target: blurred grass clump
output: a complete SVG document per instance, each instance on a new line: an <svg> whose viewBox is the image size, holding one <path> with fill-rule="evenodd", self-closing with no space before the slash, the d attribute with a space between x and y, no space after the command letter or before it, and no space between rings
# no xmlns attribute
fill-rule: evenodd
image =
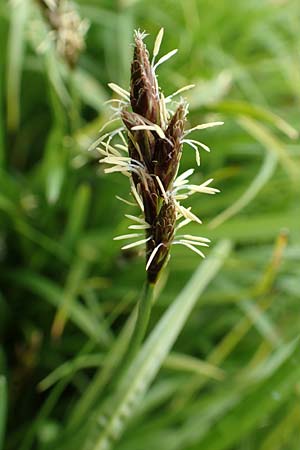
<svg viewBox="0 0 300 450"><path fill-rule="evenodd" d="M300 145L298 137L300 96L300 43L299 34L300 4L298 0L238 0L234 2L199 0L161 1L131 0L113 1L79 0L72 5L88 27L84 52L74 66L67 63L57 49L47 21L37 0L16 0L0 3L0 264L0 449L104 449L108 445L119 450L162 448L166 450L299 450L300 437L300 354L299 341L300 265L299 208ZM205 219L200 231L214 242L204 262L186 249L174 249L170 265L162 280L151 320L151 333L134 365L130 380L125 381L113 404L105 388L121 355L130 331L130 321L123 327L135 304L143 283L144 271L141 256L133 251L122 253L112 237L126 231L125 214L132 208L116 201L115 195L127 198L127 181L118 176L105 177L96 153L86 151L110 113L105 102L111 95L106 83L113 81L128 88L133 29L147 29L149 48L162 25L165 29L163 53L179 47L179 54L159 69L160 84L167 94L193 82L197 87L186 94L190 104L190 124L217 119L225 120L224 127L201 132L203 141L213 149L210 155L202 154L201 166L194 176L196 182L213 177L222 194L192 199L193 210ZM188 147L183 154L183 170L193 164L195 155ZM198 225L191 225L188 232L198 234Z"/></svg>

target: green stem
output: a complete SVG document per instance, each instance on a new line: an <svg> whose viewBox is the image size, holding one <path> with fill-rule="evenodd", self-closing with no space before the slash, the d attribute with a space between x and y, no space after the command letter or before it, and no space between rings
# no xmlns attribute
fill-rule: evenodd
<svg viewBox="0 0 300 450"><path fill-rule="evenodd" d="M80 127L80 116L79 111L81 110L80 97L78 91L78 87L76 83L76 74L75 70L69 69L69 82L71 97L71 105L69 115L70 113L70 123L71 133L75 133Z"/></svg>
<svg viewBox="0 0 300 450"><path fill-rule="evenodd" d="M139 301L135 307L114 344L111 351L107 356L104 362L103 366L78 403L72 414L67 433L75 429L80 422L82 415L87 414L90 409L100 400L105 387L106 392L115 390L120 380L128 368L139 349L147 330L150 316L153 296L153 286L146 281Z"/></svg>
<svg viewBox="0 0 300 450"><path fill-rule="evenodd" d="M151 313L153 296L154 285L146 281L144 285L142 293L139 301L137 317L134 329L130 340L128 345L127 350L123 357L116 375L115 382L118 382L130 364L137 353L140 347L147 330Z"/></svg>
<svg viewBox="0 0 300 450"><path fill-rule="evenodd" d="M133 357L138 350L141 344L146 333L151 313L152 306L153 290L153 285L146 281L143 290L142 295L139 302L137 319L130 343L129 344L129 351Z"/></svg>

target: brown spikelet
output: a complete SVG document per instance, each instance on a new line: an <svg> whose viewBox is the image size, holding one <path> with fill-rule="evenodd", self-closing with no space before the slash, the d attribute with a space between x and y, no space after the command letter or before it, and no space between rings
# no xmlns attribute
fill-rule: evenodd
<svg viewBox="0 0 300 450"><path fill-rule="evenodd" d="M166 139L161 139L157 141L154 157L155 164L154 168L154 172L161 180L164 186L165 190L168 190L170 184L176 175L182 152L182 146L181 142L183 135L186 110L184 104L180 104L169 123L165 133Z"/></svg>
<svg viewBox="0 0 300 450"><path fill-rule="evenodd" d="M153 123L157 123L159 116L159 97L156 79L150 64L149 58L149 54L143 41L142 36L138 31L135 37L135 44L133 60L131 66L131 85L130 98L132 109L133 111Z"/></svg>
<svg viewBox="0 0 300 450"><path fill-rule="evenodd" d="M159 211L158 216L154 219L152 229L147 233L152 234L153 238L147 242L147 249L146 253L148 257L150 256L157 246L160 246L148 269L148 281L154 284L161 270L167 261L169 255L170 247L174 237L175 226L176 222L176 210L174 202L172 198L167 203L163 203Z"/></svg>
<svg viewBox="0 0 300 450"><path fill-rule="evenodd" d="M112 148L111 141L116 132L106 133L100 141L100 150L104 157L101 162L114 165L105 172L118 171L130 176L132 193L143 213L143 218L130 216L139 223L128 228L145 230L145 239L140 239L140 232L116 237L115 239L130 239L137 236L137 241L121 248L129 248L146 243L146 268L149 283L155 283L162 269L168 260L172 243L185 245L198 254L204 256L198 247L207 245L208 239L190 235L185 235L174 241L177 226L175 221L183 219L178 228L182 227L191 221L202 222L191 211L180 204L180 200L184 199L195 192L214 194L219 190L207 186L212 180L207 181L198 186L189 183L187 178L194 170L189 170L177 178L183 143L191 146L196 153L199 162L199 151L197 145L209 150L207 146L198 141L185 139L186 135L195 130L222 124L215 122L194 127L184 132L187 110L187 104L183 101L178 102L175 110L172 114L168 104L175 94L165 99L158 86L155 70L161 63L176 53L176 50L170 52L154 64L154 60L159 51L163 30L160 30L155 45L152 62L150 63L149 54L143 41L145 34L138 31L135 35L135 44L131 72L130 93L113 83L109 85L122 99L120 103L120 117L124 125L123 129L127 139L127 153L125 157L119 153L119 147L124 148L124 144ZM124 143L122 131L118 130ZM184 90L193 86L186 86Z"/></svg>
<svg viewBox="0 0 300 450"><path fill-rule="evenodd" d="M157 177L159 178L166 193L170 187L178 169L182 148L181 140L183 135L185 115L185 106L180 104L164 130L166 138L161 138L156 130L131 130L138 125L160 125L159 119L160 115L160 106L156 79L149 60L149 56L141 36L138 32L135 38L134 58L132 63L130 101L133 112L123 111L121 117L128 131L128 141L129 155L144 166L143 176L133 175L135 185L143 200L146 221L151 226L147 231L147 237L151 237L147 243L146 254L148 259L157 246L158 249L148 269L148 277L150 282L155 282L160 271L167 259L174 234L176 219L176 212L173 198L166 199Z"/></svg>

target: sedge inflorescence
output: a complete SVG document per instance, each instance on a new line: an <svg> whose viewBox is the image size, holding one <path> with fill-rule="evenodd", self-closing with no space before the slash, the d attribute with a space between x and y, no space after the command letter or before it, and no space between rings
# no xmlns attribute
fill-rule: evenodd
<svg viewBox="0 0 300 450"><path fill-rule="evenodd" d="M49 36L55 42L57 51L72 69L76 66L79 57L85 46L85 35L89 26L88 21L80 17L75 7L74 3L68 0L38 0L44 15L51 29Z"/></svg>
<svg viewBox="0 0 300 450"><path fill-rule="evenodd" d="M95 144L103 157L100 162L112 166L105 169L105 173L120 172L129 177L132 196L140 210L140 216L126 215L134 223L128 227L134 232L114 238L118 240L125 239L131 240L138 239L123 246L122 250L146 244L146 269L149 283L155 283L162 269L168 260L171 246L178 244L184 245L203 257L205 256L198 247L208 246L209 239L187 234L180 234L179 230L192 221L201 223L200 219L192 212L190 207L183 206L181 202L196 192L200 193L215 194L219 190L210 186L212 178L199 185L191 184L189 178L195 170L190 169L179 175L178 174L183 145L189 145L196 153L196 162L200 164L200 149L210 150L204 143L187 137L194 131L223 124L223 122L213 122L204 124L185 130L185 124L189 106L183 98L178 102L174 102L173 98L194 85L187 86L166 97L159 88L156 75L157 67L175 54L178 50L173 50L156 61L163 35L162 28L156 38L151 63L144 41L145 33L135 31L135 42L133 60L131 66L131 76L130 93L112 82L108 85L121 98L110 100L116 104L113 121L121 119L122 126L102 135Z"/></svg>

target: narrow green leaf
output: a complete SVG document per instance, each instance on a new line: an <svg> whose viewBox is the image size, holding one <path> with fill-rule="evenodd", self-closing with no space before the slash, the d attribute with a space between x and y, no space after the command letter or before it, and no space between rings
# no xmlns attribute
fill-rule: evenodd
<svg viewBox="0 0 300 450"><path fill-rule="evenodd" d="M136 318L137 308L135 308L126 323L118 337L113 344L108 353L103 361L103 368L99 369L92 380L84 393L79 399L72 412L69 423L69 427L72 429L79 425L83 417L87 415L89 410L94 406L96 401L101 396L106 385L110 380L113 375L115 369L118 365L126 351Z"/></svg>
<svg viewBox="0 0 300 450"><path fill-rule="evenodd" d="M103 360L103 353L98 353L96 354L84 354L65 362L56 368L42 380L39 384L39 389L43 391L48 389L54 384L68 376L84 368L89 368L102 366Z"/></svg>
<svg viewBox="0 0 300 450"><path fill-rule="evenodd" d="M3 109L4 104L3 99L4 101L4 76L2 67L0 67L0 168L4 167L6 155L5 154L5 144L4 140L5 136L4 119L4 107ZM0 30L0 39L4 38L3 34ZM2 62L0 59L0 63L2 66ZM0 25L1 27L1 23L0 21Z"/></svg>
<svg viewBox="0 0 300 450"><path fill-rule="evenodd" d="M14 130L18 128L20 117L20 102L21 80L26 40L25 37L25 27L28 15L28 1L26 0L15 2L11 2L10 21L10 26L8 46L7 84L7 125L10 130Z"/></svg>
<svg viewBox="0 0 300 450"><path fill-rule="evenodd" d="M175 370L194 373L206 377L218 380L222 380L225 376L225 372L214 365L210 363L203 360L186 355L173 352L168 355L164 363L164 367Z"/></svg>
<svg viewBox="0 0 300 450"><path fill-rule="evenodd" d="M231 73L227 71L223 71L213 78L209 80L196 80L195 83L196 86L190 92L187 96L188 98L190 112L195 112L201 107L213 104L212 108L214 108L216 102L220 102L226 95L231 86L232 82L232 77ZM218 108L219 103L217 103Z"/></svg>
<svg viewBox="0 0 300 450"><path fill-rule="evenodd" d="M65 230L64 240L68 245L72 245L78 238L84 226L87 216L89 208L91 195L91 190L89 185L85 184L81 184L78 188L74 196L74 199L70 209L68 220Z"/></svg>
<svg viewBox="0 0 300 450"><path fill-rule="evenodd" d="M270 178L274 172L277 164L277 155L273 153L267 151L265 155L264 160L260 169L258 173L248 188L241 197L231 204L228 208L223 211L212 220L209 225L212 229L217 227L238 213L253 200L258 193L267 182Z"/></svg>
<svg viewBox="0 0 300 450"><path fill-rule="evenodd" d="M293 161L290 157L287 151L285 144L281 140L277 138L275 134L271 132L268 128L257 121L252 119L245 116L241 116L238 120L239 124L264 147L265 147L267 151L272 152L276 154L283 167L292 178L297 179L300 173L299 168L295 165Z"/></svg>
<svg viewBox="0 0 300 450"><path fill-rule="evenodd" d="M80 286L83 282L85 278L88 271L89 266L89 262L83 255L79 254L74 260L70 268L65 284L61 301L56 313L53 323L52 328L52 335L56 337L60 337L71 314L74 307L81 305L77 300L78 295ZM85 312L85 317L92 317L86 308L82 307ZM97 321L92 318L92 322L97 323Z"/></svg>
<svg viewBox="0 0 300 450"><path fill-rule="evenodd" d="M289 445L290 439L292 434L296 431L298 435L300 419L300 406L298 401L296 400L295 404L293 404L286 415L284 415L283 419L276 424L264 438L262 445L259 450L279 450Z"/></svg>
<svg viewBox="0 0 300 450"><path fill-rule="evenodd" d="M91 75L87 71L78 68L74 74L74 83L79 95L84 103L92 107L97 111L101 112L105 107L105 102L108 98L108 96L98 81Z"/></svg>
<svg viewBox="0 0 300 450"><path fill-rule="evenodd" d="M58 242L34 228L25 221L22 214L15 203L11 201L9 197L0 194L0 210L4 211L7 215L12 221L14 227L18 234L25 237L36 244L47 252L54 255L64 261L69 261L70 255L69 251Z"/></svg>
<svg viewBox="0 0 300 450"><path fill-rule="evenodd" d="M63 140L64 134L62 129L60 126L56 126L50 131L47 142L43 162L43 178L45 181L45 189L48 202L52 204L58 200L62 187L65 171L65 150L63 146Z"/></svg>
<svg viewBox="0 0 300 450"><path fill-rule="evenodd" d="M214 105L214 111L222 112L239 116L243 116L261 121L264 121L274 126L285 134L292 139L296 139L299 135L299 132L286 121L276 114L260 106L249 103L242 101L231 101L228 100L215 104Z"/></svg>
<svg viewBox="0 0 300 450"><path fill-rule="evenodd" d="M102 410L97 418L96 433L97 434L95 439L95 429L87 440L84 450L98 450L110 448L113 442L118 439L124 430L128 421L135 411L156 375L171 348L182 329L191 311L201 294L216 274L224 262L230 251L230 243L227 241L222 241L215 248L208 258L202 263L186 286L166 312L153 331L147 340L131 366L113 401L111 412L102 430L97 431L101 422Z"/></svg>
<svg viewBox="0 0 300 450"><path fill-rule="evenodd" d="M272 412L279 408L282 403L290 396L296 384L299 380L300 372L299 360L300 356L299 339L289 344L289 349L288 356L278 368L269 377L240 399L237 405L227 412L222 418L211 424L205 435L192 449L203 450L224 450L230 449L259 424L264 419ZM239 426L237 427L237 416Z"/></svg>
<svg viewBox="0 0 300 450"><path fill-rule="evenodd" d="M63 394L65 388L69 381L69 378L65 378L55 385L41 407L40 407L34 420L27 429L24 437L20 446L19 450L31 450L33 447L34 441L37 433L42 424L51 413Z"/></svg>
<svg viewBox="0 0 300 450"><path fill-rule="evenodd" d="M63 79L61 65L63 64L59 60L56 54L54 49L51 48L51 50L45 54L45 65L47 70L47 74L50 82L53 88L61 102L65 107L70 107L71 101L70 95L66 87Z"/></svg>
<svg viewBox="0 0 300 450"><path fill-rule="evenodd" d="M269 341L273 346L277 346L282 344L282 340L277 331L272 321L268 316L266 312L262 311L259 306L259 305L253 302L249 299L244 299L238 303L239 307L244 311L251 320L257 329L262 335L265 339Z"/></svg>
<svg viewBox="0 0 300 450"><path fill-rule="evenodd" d="M23 270L15 271L11 277L18 283L24 286L35 293L55 307L58 308L63 305L64 295L63 290L58 285L39 275ZM77 299L73 299L73 300L68 311L68 316L73 323L85 334L92 340L98 342L102 342L102 338L107 343L107 336L105 332L102 336L102 330L98 322Z"/></svg>
<svg viewBox="0 0 300 450"><path fill-rule="evenodd" d="M0 375L0 450L4 449L4 441L6 424L7 410L7 385L5 377L2 375Z"/></svg>

